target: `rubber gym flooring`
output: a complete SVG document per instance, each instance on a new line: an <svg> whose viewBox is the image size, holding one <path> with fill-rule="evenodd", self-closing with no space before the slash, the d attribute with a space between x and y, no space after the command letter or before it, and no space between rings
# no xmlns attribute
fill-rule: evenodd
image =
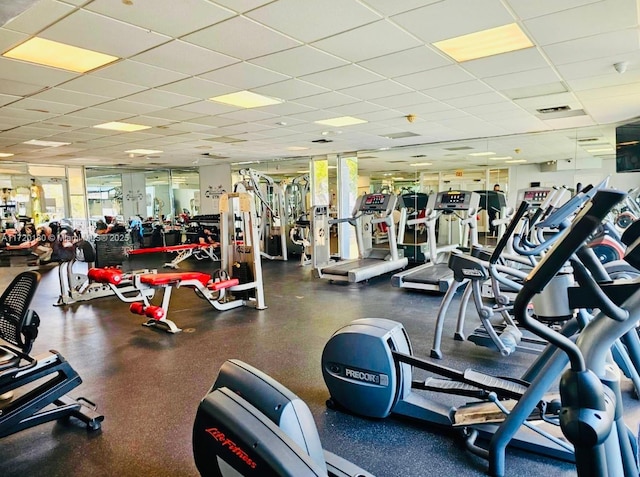
<svg viewBox="0 0 640 477"><path fill-rule="evenodd" d="M388 275L362 284L340 285L313 278L311 269L294 260L287 262L263 262L267 310L242 309L218 312L185 287L174 291L169 316L185 331L174 335L141 326L143 317L129 313L128 305L111 296L61 308L53 306L59 295L57 268L41 269L43 277L32 306L43 320L33 353L54 349L60 352L80 374L84 382L69 394L73 397L84 396L95 402L105 417L101 431L92 434L72 422L46 424L0 439L0 474L4 477L198 476L191 452L192 425L197 406L212 384L222 363L229 358L239 358L267 373L303 398L313 412L324 447L354 462L378 477L462 476L485 476L487 462L466 452L458 435L407 419L370 420L326 408L327 391L321 374L320 360L323 347L334 331L356 318L383 317L404 323L417 356L428 357L440 296L392 288ZM519 376L534 356L517 353L505 359L490 349L452 340L455 318L453 314L445 326L442 363L458 369L472 367L477 370ZM571 464L511 449L507 455L507 476L576 476ZM630 382L626 379L622 385L629 424L637 430L639 404L632 397ZM3 290L15 274L27 268L13 261L10 268L0 268L0 284ZM124 268L161 267L165 257L157 256L146 263L126 263ZM213 272L213 263L192 261L183 264L182 268ZM467 322L468 332L479 322L470 311ZM447 404L451 398L441 394L436 397Z"/></svg>

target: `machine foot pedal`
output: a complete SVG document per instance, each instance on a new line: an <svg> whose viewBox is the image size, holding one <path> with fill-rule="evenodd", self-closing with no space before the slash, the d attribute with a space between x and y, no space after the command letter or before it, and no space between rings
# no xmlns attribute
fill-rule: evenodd
<svg viewBox="0 0 640 477"><path fill-rule="evenodd" d="M464 379L469 383L487 391L491 391L495 392L500 396L507 396L516 399L520 397L526 392L527 388L525 385L497 377L492 376L469 369L464 371Z"/></svg>
<svg viewBox="0 0 640 477"><path fill-rule="evenodd" d="M451 380L430 377L425 380L414 384L414 388L431 391L481 399L486 398L488 393L484 390L469 384Z"/></svg>

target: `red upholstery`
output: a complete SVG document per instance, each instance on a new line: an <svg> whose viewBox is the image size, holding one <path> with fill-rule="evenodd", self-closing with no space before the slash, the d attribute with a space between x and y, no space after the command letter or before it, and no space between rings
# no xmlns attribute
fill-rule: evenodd
<svg viewBox="0 0 640 477"><path fill-rule="evenodd" d="M235 278L231 279L214 282L208 285L208 288L214 291L217 291L239 285L239 279Z"/></svg>
<svg viewBox="0 0 640 477"><path fill-rule="evenodd" d="M183 244L181 245L169 246L155 247L135 249L129 251L128 254L131 255L135 255L152 253L169 252L176 252L184 250L194 249L206 247L209 247L209 245L197 244Z"/></svg>
<svg viewBox="0 0 640 477"><path fill-rule="evenodd" d="M140 276L140 282L146 284L153 286L160 286L183 282L189 280L199 280L204 286L211 280L211 276L208 274L200 272L175 272L173 273L145 274Z"/></svg>
<svg viewBox="0 0 640 477"><path fill-rule="evenodd" d="M92 281L102 283L109 283L115 285L121 284L123 278L123 274L122 270L115 268L91 268L88 272L87 277Z"/></svg>
<svg viewBox="0 0 640 477"><path fill-rule="evenodd" d="M130 311L135 314L144 315L150 318L157 320L161 320L165 315L164 309L160 306L152 305L146 306L141 302L135 302L130 305Z"/></svg>

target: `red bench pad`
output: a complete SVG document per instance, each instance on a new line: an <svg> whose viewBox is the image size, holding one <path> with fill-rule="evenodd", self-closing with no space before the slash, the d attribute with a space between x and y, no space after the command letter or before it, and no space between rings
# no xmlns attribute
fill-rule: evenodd
<svg viewBox="0 0 640 477"><path fill-rule="evenodd" d="M233 279L230 279L214 282L208 285L208 288L214 291L218 291L224 289L239 285L239 279L235 278L231 278Z"/></svg>
<svg viewBox="0 0 640 477"><path fill-rule="evenodd" d="M204 286L211 280L211 276L208 274L200 272L175 272L173 273L145 274L139 276L140 282L146 284L153 286L159 286L191 280L195 280L200 281Z"/></svg>
<svg viewBox="0 0 640 477"><path fill-rule="evenodd" d="M122 270L115 268L90 268L87 275L89 280L96 282L103 283L109 283L115 285L121 284L123 278L123 274Z"/></svg>
<svg viewBox="0 0 640 477"><path fill-rule="evenodd" d="M144 248L129 250L128 254L133 255L153 253L168 252L175 252L192 249L203 248L211 246L207 244L182 244L184 245L167 246Z"/></svg>

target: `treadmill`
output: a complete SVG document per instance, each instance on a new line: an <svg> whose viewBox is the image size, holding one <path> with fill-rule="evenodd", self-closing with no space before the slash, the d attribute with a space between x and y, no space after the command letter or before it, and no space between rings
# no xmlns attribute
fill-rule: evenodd
<svg viewBox="0 0 640 477"><path fill-rule="evenodd" d="M447 262L448 253L453 249L458 248L460 244L454 243L438 247L436 237L436 219L454 213L459 216L463 213L467 213L460 220L466 220L477 214L480 201L480 194L470 191L446 191L437 193L429 202L427 213L428 218L427 222L430 262L393 275L391 281L393 287L406 288L446 293L453 280L453 273L449 268ZM444 255L443 260L439 262L438 257Z"/></svg>
<svg viewBox="0 0 640 477"><path fill-rule="evenodd" d="M392 216L398 198L394 194L380 193L360 195L357 200L351 218L329 220L322 208L315 209L313 217L315 223L314 230L329 230L329 224L349 222L355 228L359 255L359 259L343 260L335 262L329 261L315 265L315 274L319 278L337 281L355 283L405 268L409 259L399 256L397 245L395 226ZM382 224L387 229L388 239L385 247L373 248L373 230L377 224ZM319 240L314 246L314 256L323 257L329 257L328 253L318 248L329 246L329 240Z"/></svg>

